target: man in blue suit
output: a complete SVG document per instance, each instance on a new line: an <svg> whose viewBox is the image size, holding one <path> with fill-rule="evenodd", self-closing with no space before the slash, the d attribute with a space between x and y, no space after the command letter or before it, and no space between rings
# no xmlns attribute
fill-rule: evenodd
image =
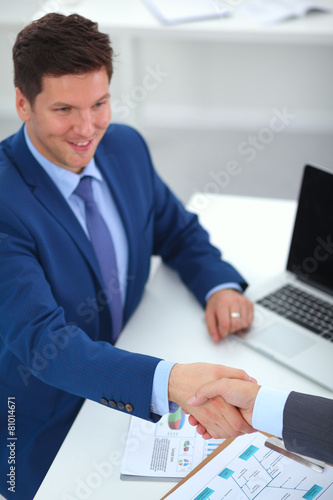
<svg viewBox="0 0 333 500"><path fill-rule="evenodd" d="M32 499L86 397L114 409L153 421L180 405L186 410L191 409L186 400L203 384L225 377L249 379L241 370L203 363L184 365L124 351L113 346L117 337L139 303L148 277L151 254L161 255L165 263L175 270L205 309L208 329L214 341L249 325L252 320L252 305L241 293L246 287L245 281L231 265L221 260L220 252L209 243L208 236L193 214L188 213L155 171L145 142L135 130L121 125L109 125L111 117L109 85L112 73L112 51L108 36L99 32L96 24L78 15L66 16L50 14L22 29L13 48L17 111L24 124L20 131L0 144L0 357L0 493L7 498ZM214 436L233 436L252 430L236 408L217 398L190 412Z"/></svg>

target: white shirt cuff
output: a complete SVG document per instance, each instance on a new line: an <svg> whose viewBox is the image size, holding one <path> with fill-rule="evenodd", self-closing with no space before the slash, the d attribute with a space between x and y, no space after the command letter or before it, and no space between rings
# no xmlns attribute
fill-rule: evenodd
<svg viewBox="0 0 333 500"><path fill-rule="evenodd" d="M221 290L229 288L234 289L242 293L243 291L242 287L237 283L229 282L217 286L212 289L206 294L205 300L206 304L207 302L211 296L212 295L216 292Z"/></svg>
<svg viewBox="0 0 333 500"><path fill-rule="evenodd" d="M290 391L275 388L268 386L262 386L258 392L254 406L252 417L252 427L255 429L272 434L282 439L283 421L283 413L286 401L290 393Z"/></svg>
<svg viewBox="0 0 333 500"><path fill-rule="evenodd" d="M176 411L179 407L175 403L169 402L168 397L168 388L169 378L171 370L176 363L162 360L157 364L154 375L152 393L151 405L151 409L152 413L159 415L163 415L172 412Z"/></svg>

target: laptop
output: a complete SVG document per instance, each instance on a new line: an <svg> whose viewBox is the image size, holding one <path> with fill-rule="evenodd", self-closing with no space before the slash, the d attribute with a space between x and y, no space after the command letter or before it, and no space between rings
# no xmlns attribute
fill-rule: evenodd
<svg viewBox="0 0 333 500"><path fill-rule="evenodd" d="M280 362L332 391L333 391L333 172L320 167L306 165L304 169L297 210L286 270L261 286L251 291L246 295L255 303L255 316L253 324L248 331L237 334L239 339L251 347Z"/></svg>

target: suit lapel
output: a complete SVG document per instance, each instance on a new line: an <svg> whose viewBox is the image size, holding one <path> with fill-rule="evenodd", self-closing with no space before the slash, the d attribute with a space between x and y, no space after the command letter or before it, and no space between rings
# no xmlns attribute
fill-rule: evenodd
<svg viewBox="0 0 333 500"><path fill-rule="evenodd" d="M96 258L91 245L86 235L77 219L66 201L54 183L35 159L28 148L24 139L23 127L14 138L12 153L16 166L35 197L49 213L63 228L70 236L76 245L79 251L83 254L98 280L102 289L102 281Z"/></svg>

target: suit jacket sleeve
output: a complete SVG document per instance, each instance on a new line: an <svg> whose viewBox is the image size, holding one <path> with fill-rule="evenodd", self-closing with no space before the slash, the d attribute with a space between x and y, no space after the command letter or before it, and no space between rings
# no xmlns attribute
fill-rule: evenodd
<svg viewBox="0 0 333 500"><path fill-rule="evenodd" d="M333 400L325 398L293 392L292 391L287 400L284 411L283 420L283 437L286 448L291 451L327 462L333 464L333 434L332 430L333 418Z"/></svg>
<svg viewBox="0 0 333 500"><path fill-rule="evenodd" d="M35 242L27 229L10 209L0 203L0 225L1 229L0 252L0 332L4 363L12 373L10 385L22 387L28 401L30 392L45 391L47 387L39 385L35 378L53 387L49 389L49 398L57 399L56 388L78 396L98 402L109 401L121 402L132 405L134 409L133 414L142 418L156 420L150 409L153 378L156 366L160 359L117 349L108 342L91 338L83 328L67 321L63 307L57 303L52 292L52 288L45 275L45 269L41 266ZM3 377L5 368L0 372Z"/></svg>

